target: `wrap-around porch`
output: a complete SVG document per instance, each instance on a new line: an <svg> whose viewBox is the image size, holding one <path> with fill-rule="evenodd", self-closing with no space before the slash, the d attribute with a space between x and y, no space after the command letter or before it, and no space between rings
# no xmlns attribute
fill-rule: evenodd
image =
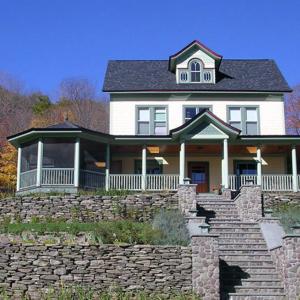
<svg viewBox="0 0 300 300"><path fill-rule="evenodd" d="M243 185L256 184L261 186L263 191L291 191L295 192L299 190L299 176L297 172L297 151L300 144L300 137L284 135L280 136L252 136L242 135L240 130L224 122L207 109L203 111L182 125L169 131L169 135L141 136L137 135L129 136L120 136L107 134L90 130L68 122L58 124L45 128L33 128L8 138L18 151L17 192L36 191L51 191L56 190L68 192L75 192L79 189L117 189L143 191L176 190L178 185L188 181L197 185L197 192L219 192L225 189L237 190Z"/></svg>
<svg viewBox="0 0 300 300"><path fill-rule="evenodd" d="M17 192L32 191L58 191L75 192L79 189L107 189L141 191L145 190L152 191L177 190L178 184L186 182L197 183L199 192L218 192L224 189L238 190L242 185L256 184L261 185L263 191L298 191L300 187L300 177L297 173L297 146L267 144L263 145L231 145L228 139L197 144L183 141L177 145L148 145L114 145L96 142L81 138L42 138L18 148L18 163Z"/></svg>

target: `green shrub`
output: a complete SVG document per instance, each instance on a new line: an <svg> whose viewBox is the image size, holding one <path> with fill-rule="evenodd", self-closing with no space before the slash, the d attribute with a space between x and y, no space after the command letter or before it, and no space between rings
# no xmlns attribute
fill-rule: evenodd
<svg viewBox="0 0 300 300"><path fill-rule="evenodd" d="M298 204L283 203L275 206L271 209L273 209L273 214L274 216L279 218L282 225L287 233L291 233L292 231L291 227L300 224L300 205Z"/></svg>
<svg viewBox="0 0 300 300"><path fill-rule="evenodd" d="M119 220L117 221L105 221L94 223L88 223L72 222L68 223L59 221L47 222L15 223L4 223L0 225L0 232L3 233L22 234L24 232L32 232L41 235L47 232L53 233L66 232L70 234L76 235L81 232L88 232L92 234L94 239L100 243L109 244L119 244L123 243L136 244L153 244L162 234L157 230L152 228L151 224L135 222L128 220Z"/></svg>
<svg viewBox="0 0 300 300"><path fill-rule="evenodd" d="M159 238L155 243L162 245L180 245L185 246L190 243L190 238L188 230L186 225L186 221L183 215L177 210L167 210L163 209L158 213L154 216L153 223L153 228L158 230L161 232L161 236Z"/></svg>

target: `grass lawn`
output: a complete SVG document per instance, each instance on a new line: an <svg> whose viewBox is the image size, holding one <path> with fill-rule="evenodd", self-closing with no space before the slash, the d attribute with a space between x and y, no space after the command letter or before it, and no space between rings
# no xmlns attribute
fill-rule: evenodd
<svg viewBox="0 0 300 300"><path fill-rule="evenodd" d="M48 293L43 293L41 296L41 300L48 300L52 299L61 300L117 300L161 300L165 299L176 300L201 300L199 297L191 293L187 294L175 292L170 291L164 294L155 293L153 294L148 294L144 292L138 292L134 294L133 293L117 291L113 292L94 292L88 288L78 287L63 287L59 288L51 289ZM1 300L10 300L15 299L10 297L4 292L0 293ZM19 300L29 300L29 297L24 296Z"/></svg>

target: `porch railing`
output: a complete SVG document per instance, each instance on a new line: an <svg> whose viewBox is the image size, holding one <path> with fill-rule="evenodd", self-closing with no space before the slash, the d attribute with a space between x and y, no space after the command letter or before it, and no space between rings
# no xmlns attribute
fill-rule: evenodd
<svg viewBox="0 0 300 300"><path fill-rule="evenodd" d="M84 187L89 188L101 189L105 188L105 177L106 177L104 173L96 172L97 171L84 170L80 170L80 185Z"/></svg>
<svg viewBox="0 0 300 300"><path fill-rule="evenodd" d="M173 174L160 175L156 174L154 175L147 175L146 178L146 184L147 190L176 190L179 183L179 175Z"/></svg>
<svg viewBox="0 0 300 300"><path fill-rule="evenodd" d="M109 188L118 190L122 189L127 190L141 190L142 188L142 175L132 174L111 174L109 177Z"/></svg>
<svg viewBox="0 0 300 300"><path fill-rule="evenodd" d="M22 172L21 171L20 178L20 188L27 188L32 187L36 185L37 171L38 170L34 169L33 170Z"/></svg>
<svg viewBox="0 0 300 300"><path fill-rule="evenodd" d="M74 185L74 169L72 168L42 168L42 177L41 184L44 185Z"/></svg>
<svg viewBox="0 0 300 300"><path fill-rule="evenodd" d="M275 174L271 174L269 175L262 175L262 190L265 191L293 191L292 175L288 175L284 174L280 175ZM241 186L249 184L256 184L257 182L257 175L239 175L241 176L233 175L229 175L229 185L230 189L235 190L239 189ZM300 188L300 177L298 174L298 185Z"/></svg>

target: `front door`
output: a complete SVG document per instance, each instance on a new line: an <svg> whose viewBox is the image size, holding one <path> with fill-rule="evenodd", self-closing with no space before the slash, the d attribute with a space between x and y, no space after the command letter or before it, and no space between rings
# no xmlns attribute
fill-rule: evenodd
<svg viewBox="0 0 300 300"><path fill-rule="evenodd" d="M196 189L197 193L204 193L209 191L209 163L207 162L189 162L188 165L188 175L190 179L191 177L191 183L193 184L197 184L197 188Z"/></svg>

